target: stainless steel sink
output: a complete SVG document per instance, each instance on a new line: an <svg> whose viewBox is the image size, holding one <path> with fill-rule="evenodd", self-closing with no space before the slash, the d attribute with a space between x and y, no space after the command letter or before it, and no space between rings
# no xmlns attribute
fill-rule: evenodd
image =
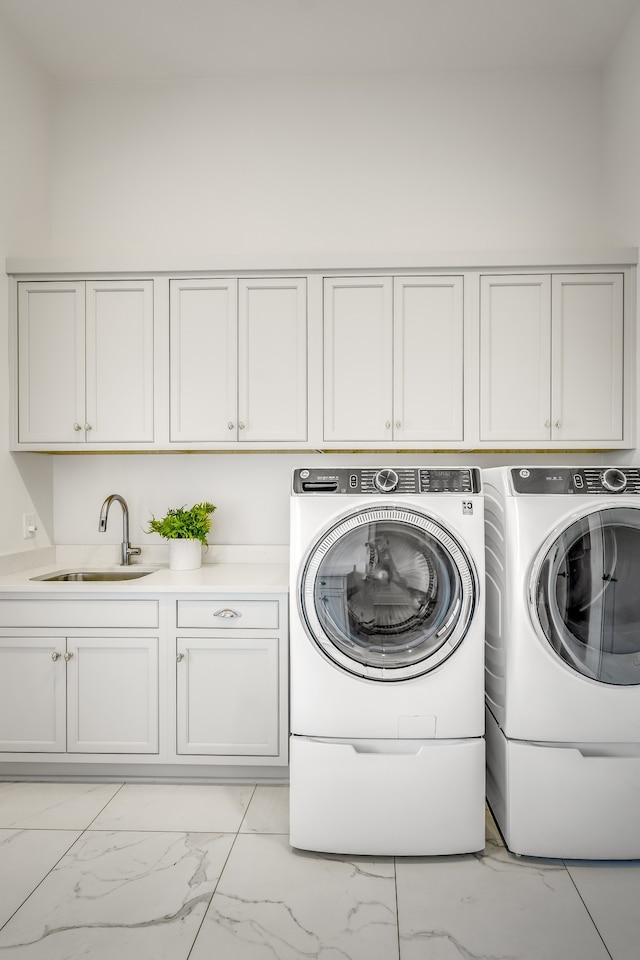
<svg viewBox="0 0 640 960"><path fill-rule="evenodd" d="M76 570L66 571L29 578L33 581L54 582L103 582L133 580L149 575L153 571L148 570L124 569L122 570Z"/></svg>

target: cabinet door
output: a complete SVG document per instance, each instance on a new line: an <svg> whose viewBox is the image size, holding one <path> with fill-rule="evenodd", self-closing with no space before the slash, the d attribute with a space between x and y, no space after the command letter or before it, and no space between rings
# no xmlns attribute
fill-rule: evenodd
<svg viewBox="0 0 640 960"><path fill-rule="evenodd" d="M0 751L28 753L61 753L65 751L65 679L64 640L44 637L1 637L0 642Z"/></svg>
<svg viewBox="0 0 640 960"><path fill-rule="evenodd" d="M552 419L554 440L597 442L622 440L623 433L623 276L619 274L554 275L552 290L552 372Z"/></svg>
<svg viewBox="0 0 640 960"><path fill-rule="evenodd" d="M235 441L237 434L237 280L173 280L170 284L170 436L171 442L216 442Z"/></svg>
<svg viewBox="0 0 640 960"><path fill-rule="evenodd" d="M364 277L360 278L326 278L324 284L324 439L330 441L383 441L392 439L393 401L392 374L393 356L392 280L387 277Z"/></svg>
<svg viewBox="0 0 640 960"><path fill-rule="evenodd" d="M154 351L153 285L151 281L107 281L86 283L86 440L90 443L137 443L153 441Z"/></svg>
<svg viewBox="0 0 640 960"><path fill-rule="evenodd" d="M24 443L83 443L85 436L85 285L81 282L57 282L40 281L18 283L18 441Z"/></svg>
<svg viewBox="0 0 640 960"><path fill-rule="evenodd" d="M158 638L116 637L67 639L67 751L74 753L110 753L143 754L158 753L159 745L158 689Z"/></svg>
<svg viewBox="0 0 640 960"><path fill-rule="evenodd" d="M307 362L306 355L307 331L306 282L302 279L258 279L239 281L239 320L238 333L239 355L238 380L238 440L243 441L304 441L307 437Z"/></svg>
<svg viewBox="0 0 640 960"><path fill-rule="evenodd" d="M278 667L279 655L277 638L249 639L234 635L221 638L178 638L177 646L177 754L218 755L277 756L279 751L279 696Z"/></svg>
<svg viewBox="0 0 640 960"><path fill-rule="evenodd" d="M481 278L480 329L480 440L485 441L546 441L550 438L551 362L551 291L550 277L546 275L514 276L485 276Z"/></svg>
<svg viewBox="0 0 640 960"><path fill-rule="evenodd" d="M463 440L463 281L461 277L408 278L394 279L394 439L408 441Z"/></svg>

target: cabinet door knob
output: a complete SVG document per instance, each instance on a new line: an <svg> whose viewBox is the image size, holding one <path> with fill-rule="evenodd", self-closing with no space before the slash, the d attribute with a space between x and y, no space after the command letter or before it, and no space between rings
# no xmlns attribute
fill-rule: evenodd
<svg viewBox="0 0 640 960"><path fill-rule="evenodd" d="M92 428L91 424L85 422L84 426L84 430L86 431L90 431Z"/></svg>
<svg viewBox="0 0 640 960"><path fill-rule="evenodd" d="M61 653L58 651L54 651L51 655L51 659L55 662L61 657Z"/></svg>
<svg viewBox="0 0 640 960"><path fill-rule="evenodd" d="M235 424L231 421L229 421L227 426L229 430L233 430L235 426Z"/></svg>
<svg viewBox="0 0 640 960"><path fill-rule="evenodd" d="M545 419L544 425L546 428L550 428L551 426L551 422L548 418L546 421Z"/></svg>
<svg viewBox="0 0 640 960"><path fill-rule="evenodd" d="M390 430L391 428L391 422L392 421L389 420L385 421L385 428L386 430Z"/></svg>
<svg viewBox="0 0 640 960"><path fill-rule="evenodd" d="M396 429L401 429L401 425L402 426L400 419L395 422L395 425Z"/></svg>
<svg viewBox="0 0 640 960"><path fill-rule="evenodd" d="M73 427L74 431L78 432L82 430L82 427L80 423L76 422L73 425Z"/></svg>
<svg viewBox="0 0 640 960"><path fill-rule="evenodd" d="M554 425L556 428L560 428L561 426L561 422L560 420L556 420L554 424Z"/></svg>
<svg viewBox="0 0 640 960"><path fill-rule="evenodd" d="M243 615L239 612L229 608L222 608L215 612L213 616L226 619L234 618L238 618Z"/></svg>
<svg viewBox="0 0 640 960"><path fill-rule="evenodd" d="M179 652L176 657L176 661L179 663L180 662L184 659L184 653L180 652Z"/></svg>
<svg viewBox="0 0 640 960"><path fill-rule="evenodd" d="M74 654L68 651L64 653L63 657L66 662L68 662L72 659Z"/></svg>
<svg viewBox="0 0 640 960"><path fill-rule="evenodd" d="M245 425L244 422L239 422L238 426L240 430L244 430L245 429Z"/></svg>

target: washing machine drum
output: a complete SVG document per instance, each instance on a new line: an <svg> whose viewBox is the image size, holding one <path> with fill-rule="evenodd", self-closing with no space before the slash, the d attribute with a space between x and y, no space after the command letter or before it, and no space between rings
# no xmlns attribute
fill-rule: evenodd
<svg viewBox="0 0 640 960"><path fill-rule="evenodd" d="M299 580L299 608L309 636L329 659L347 672L373 680L397 681L423 675L441 664L464 639L477 604L477 579L473 562L450 532L427 516L405 508L369 508L349 515L325 533L310 551Z"/></svg>
<svg viewBox="0 0 640 960"><path fill-rule="evenodd" d="M546 542L532 568L529 599L534 624L541 636L564 662L581 675L603 683L618 685L640 684L640 509L615 507L592 512L576 520Z"/></svg>

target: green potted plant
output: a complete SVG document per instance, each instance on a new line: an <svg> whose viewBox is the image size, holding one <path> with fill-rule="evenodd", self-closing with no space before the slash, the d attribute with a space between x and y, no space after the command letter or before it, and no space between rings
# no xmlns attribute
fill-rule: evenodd
<svg viewBox="0 0 640 960"><path fill-rule="evenodd" d="M214 505L208 502L194 504L191 508L182 507L169 509L164 517L159 519L153 517L149 522L148 533L157 533L164 539L169 540L170 552L169 569L185 570L200 568L202 556L202 545L207 545L207 536L211 528L212 521L211 516L216 509Z"/></svg>

